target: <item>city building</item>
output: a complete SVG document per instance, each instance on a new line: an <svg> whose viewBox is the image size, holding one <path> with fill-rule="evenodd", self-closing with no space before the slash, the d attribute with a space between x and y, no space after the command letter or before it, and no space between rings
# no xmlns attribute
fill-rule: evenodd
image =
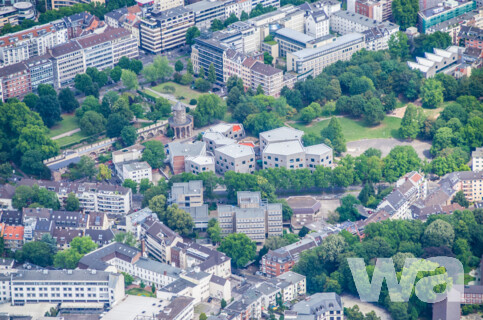
<svg viewBox="0 0 483 320"><path fill-rule="evenodd" d="M305 9L305 26L304 30L305 34L314 38L319 38L325 36L329 34L329 15L332 11L320 2L317 2L313 4L306 3L300 6L301 9ZM338 9L340 10L340 6Z"/></svg>
<svg viewBox="0 0 483 320"><path fill-rule="evenodd" d="M418 28L421 33L426 33L427 29L435 25L446 21L459 16L476 9L476 1L467 1L463 0L459 1L455 0L447 0L439 3L433 7L422 10L418 12Z"/></svg>
<svg viewBox="0 0 483 320"><path fill-rule="evenodd" d="M210 219L208 209L209 209L207 204L202 204L204 205L193 207L180 207L180 210L181 209L188 213L192 217L194 224L194 229L204 231L206 231L208 227L208 223Z"/></svg>
<svg viewBox="0 0 483 320"><path fill-rule="evenodd" d="M106 4L105 0L51 0L51 9L56 10L63 7L69 7L73 6L77 4L85 3L86 4L93 3Z"/></svg>
<svg viewBox="0 0 483 320"><path fill-rule="evenodd" d="M283 87L284 82L283 71L274 67L259 61L257 61L250 67L251 75L251 89L255 91L260 87L262 88L265 95L276 97L280 97L280 92Z"/></svg>
<svg viewBox="0 0 483 320"><path fill-rule="evenodd" d="M477 9L463 14L440 23L438 23L426 29L426 34L430 34L439 31L447 33L451 36L453 46L454 45L460 45L458 38L458 36L461 30L461 27L466 26L470 27L483 28L483 8L477 8Z"/></svg>
<svg viewBox="0 0 483 320"><path fill-rule="evenodd" d="M214 158L211 156L203 156L199 155L201 156L195 156L191 157L189 156L185 158L185 172L190 172L194 174L198 174L204 172L215 172L215 165Z"/></svg>
<svg viewBox="0 0 483 320"><path fill-rule="evenodd" d="M296 303L292 306L290 310L285 310L284 315L285 319L290 320L302 319L313 320L344 320L344 312L342 300L338 294L333 292L325 292L323 293L317 293L306 298L306 299Z"/></svg>
<svg viewBox="0 0 483 320"><path fill-rule="evenodd" d="M458 62L461 50L462 49L456 46L451 46L446 49L447 50L434 48L433 51L435 53L426 52L424 57L416 57L416 62L407 61L409 68L421 71L426 78L430 78L435 76L437 72L442 72L451 65L455 64Z"/></svg>
<svg viewBox="0 0 483 320"><path fill-rule="evenodd" d="M12 199L15 193L16 188L12 185L8 184L3 184L5 185L0 185L0 209L8 210L12 210L14 209L12 205Z"/></svg>
<svg viewBox="0 0 483 320"><path fill-rule="evenodd" d="M171 251L178 243L183 242L183 239L175 232L158 220L148 217L142 225L141 228L141 234L142 238L145 242L147 252L156 259L162 262L169 264L171 263Z"/></svg>
<svg viewBox="0 0 483 320"><path fill-rule="evenodd" d="M458 34L458 44L464 44L465 49L466 48L470 48L483 49L483 29L470 26L461 26L460 31Z"/></svg>
<svg viewBox="0 0 483 320"><path fill-rule="evenodd" d="M385 27L391 34L395 33L399 30L399 26L393 23L387 21L385 22L381 22L375 19L367 17L358 13L346 11L338 11L330 16L330 27L333 32L336 32L342 35L345 35L353 33L361 33L369 29L376 27Z"/></svg>
<svg viewBox="0 0 483 320"><path fill-rule="evenodd" d="M209 29L213 20L216 19L222 21L229 16L225 16L225 4L223 1L215 0L202 0L188 5L187 4L186 8L194 13L195 23L196 26L201 29Z"/></svg>
<svg viewBox="0 0 483 320"><path fill-rule="evenodd" d="M5 225L1 223L3 227L2 233L3 235L4 247L13 251L15 251L21 249L24 243L24 228L23 226L11 225Z"/></svg>
<svg viewBox="0 0 483 320"><path fill-rule="evenodd" d="M182 273L182 270L176 267L144 257L138 249L122 243L115 242L93 251L83 256L78 263L78 269L85 269L122 273L121 272L127 273L143 281L146 285L150 286L155 285L158 289L168 285L178 279Z"/></svg>
<svg viewBox="0 0 483 320"><path fill-rule="evenodd" d="M296 229L300 229L304 226L313 222L315 216L319 211L321 207L321 203L316 199L310 196L294 196L287 198L287 205L292 209L293 213L291 220L292 227Z"/></svg>
<svg viewBox="0 0 483 320"><path fill-rule="evenodd" d="M303 131L283 126L279 128L259 133L260 146L260 150L264 150L266 146L271 143L283 142L290 141L297 141L302 142L302 137L304 133Z"/></svg>
<svg viewBox="0 0 483 320"><path fill-rule="evenodd" d="M221 278L228 279L231 275L231 259L221 252L207 247L194 242L178 242L171 250L171 261L175 266L184 270L190 269L198 265L201 271L211 274Z"/></svg>
<svg viewBox="0 0 483 320"><path fill-rule="evenodd" d="M194 25L194 12L181 6L172 8L161 11L153 11L147 14L140 22L140 30L141 48L156 54L170 50L185 44L186 38L186 33L187 29Z"/></svg>
<svg viewBox="0 0 483 320"><path fill-rule="evenodd" d="M134 181L139 184L142 179L148 179L151 183L152 179L152 169L150 165L145 161L140 162L134 162L122 164L122 170L119 175L122 181L125 181L126 179L130 179Z"/></svg>
<svg viewBox="0 0 483 320"><path fill-rule="evenodd" d="M104 212L116 214L126 214L131 210L132 200L132 193L131 189L120 186L101 183L91 183L87 182L83 183L63 182L59 182L43 180L38 180L22 179L18 184L32 186L37 185L42 188L45 188L56 193L62 205L70 192L74 193L79 200L81 208L88 212Z"/></svg>
<svg viewBox="0 0 483 320"><path fill-rule="evenodd" d="M369 18L380 22L388 20L383 20L383 5L384 1L368 0L349 0L347 6L347 11L350 12L356 13Z"/></svg>
<svg viewBox="0 0 483 320"><path fill-rule="evenodd" d="M255 170L255 153L253 147L241 144L233 144L225 146L215 149L215 168L218 173L222 174L229 170L242 173L253 173Z"/></svg>
<svg viewBox="0 0 483 320"><path fill-rule="evenodd" d="M66 17L63 17L61 21L68 31L68 35L69 39L75 38L90 34L94 32L100 33L104 31L107 25L103 22L96 16L88 12L84 11L84 12L77 13Z"/></svg>
<svg viewBox="0 0 483 320"><path fill-rule="evenodd" d="M120 58L125 56L131 59L139 57L139 51L137 45L137 41L128 30L121 28L109 28L100 34L93 34L72 40L68 42L52 48L49 52L53 58L55 79L54 86L59 88L73 82L76 74L85 72L88 67L95 67L101 70L112 67L119 62Z"/></svg>
<svg viewBox="0 0 483 320"><path fill-rule="evenodd" d="M169 203L176 204L180 207L199 207L203 205L203 180L190 180L189 182L175 183L172 185L169 199Z"/></svg>
<svg viewBox="0 0 483 320"><path fill-rule="evenodd" d="M194 318L194 299L190 297L178 296L173 299L156 317L157 320L190 320Z"/></svg>
<svg viewBox="0 0 483 320"><path fill-rule="evenodd" d="M479 148L476 148L476 150L472 152L471 157L472 155L472 171L483 171L483 147Z"/></svg>
<svg viewBox="0 0 483 320"><path fill-rule="evenodd" d="M202 156L206 156L206 144L201 141L197 141L193 143L185 143L173 142L168 144L167 152L168 158L170 165L173 170L174 174L178 174L184 172L186 167L186 159L190 158Z"/></svg>
<svg viewBox="0 0 483 320"><path fill-rule="evenodd" d="M264 242L265 238L271 236L282 235L282 205L279 203L269 203L261 198L260 192L243 192L239 191L237 194L238 206L222 205L218 205L218 218L219 224L222 230L222 235L225 236L232 233L244 233L252 240L260 243Z"/></svg>
<svg viewBox="0 0 483 320"><path fill-rule="evenodd" d="M6 66L18 63L29 59L36 56L43 56L53 47L68 42L68 31L65 25L62 21L55 21L48 24L37 26L21 31L0 37L0 66Z"/></svg>
<svg viewBox="0 0 483 320"><path fill-rule="evenodd" d="M154 8L159 11L164 11L185 5L183 0L154 0Z"/></svg>
<svg viewBox="0 0 483 320"><path fill-rule="evenodd" d="M20 2L13 3L13 8L17 11L18 19L19 23L20 23L25 20L34 20L36 17L36 10L34 6L31 2L24 1Z"/></svg>
<svg viewBox="0 0 483 320"><path fill-rule="evenodd" d="M9 276L3 277L0 281L2 284L1 289L2 293L1 296L10 296L11 305L24 305L38 303L73 303L77 304L96 303L101 303L109 306L113 306L119 302L125 297L124 278L121 274L92 270L45 270L19 270Z"/></svg>
<svg viewBox="0 0 483 320"><path fill-rule="evenodd" d="M295 169L308 168L312 171L315 171L316 166L320 165L332 168L333 154L332 149L325 144L321 144L308 147L304 147L299 140L288 140L288 141L269 143L262 151L263 169L272 168L283 167L287 169Z"/></svg>
<svg viewBox="0 0 483 320"><path fill-rule="evenodd" d="M5 24L9 24L13 26L18 25L18 13L16 9L12 6L2 6L0 9L0 28L4 28Z"/></svg>
<svg viewBox="0 0 483 320"><path fill-rule="evenodd" d="M338 61L345 61L349 60L355 52L362 50L365 46L364 35L359 33L349 33L338 38L334 41L321 47L306 49L287 54L287 71L294 71L302 75L308 76L309 75L316 76L322 72L324 68Z"/></svg>
<svg viewBox="0 0 483 320"><path fill-rule="evenodd" d="M126 219L125 226L118 225L117 228L126 232L130 232L134 234L135 238L139 240L141 237L141 226L148 218L152 218L156 219L157 215L148 207L142 209L126 215Z"/></svg>
<svg viewBox="0 0 483 320"><path fill-rule="evenodd" d="M30 76L26 65L22 63L18 63L6 66L0 69L0 96L3 101L15 97L20 99L24 97L27 93L31 92L30 80Z"/></svg>
<svg viewBox="0 0 483 320"><path fill-rule="evenodd" d="M276 31L273 36L274 40L278 43L279 49L278 53L280 57L285 57L287 54L287 52L294 52L308 48L311 48L311 42L316 38L308 33L307 34L290 29L286 28L283 28Z"/></svg>
<svg viewBox="0 0 483 320"><path fill-rule="evenodd" d="M387 50L389 47L389 41L392 34L390 29L383 26L379 26L367 30L362 32L364 36L365 41L366 45L366 49L369 51L374 51Z"/></svg>
<svg viewBox="0 0 483 320"><path fill-rule="evenodd" d="M142 156L142 154L145 148L142 144L136 144L131 146L115 151L112 152L112 162L113 162L115 166L123 163L133 161L137 161L141 160ZM121 168L116 167L116 171L121 171Z"/></svg>
<svg viewBox="0 0 483 320"><path fill-rule="evenodd" d="M206 143L207 149L209 151L213 152L217 148L222 147L227 145L236 144L237 142L235 139L229 138L222 134L223 133L215 132L208 131L203 134L202 140Z"/></svg>
<svg viewBox="0 0 483 320"><path fill-rule="evenodd" d="M245 131L242 123L220 123L210 127L207 131L208 132L214 132L219 133L223 135L228 138L232 139L239 140L245 137Z"/></svg>

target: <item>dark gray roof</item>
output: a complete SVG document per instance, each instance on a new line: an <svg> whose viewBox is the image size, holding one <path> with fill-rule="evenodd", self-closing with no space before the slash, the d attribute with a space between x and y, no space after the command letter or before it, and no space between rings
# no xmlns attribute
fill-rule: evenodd
<svg viewBox="0 0 483 320"><path fill-rule="evenodd" d="M333 292L326 292L322 293L317 293L309 297L305 300L299 302L295 304L292 308L292 310L298 312L299 315L306 315L317 314L323 313L329 311L342 311L342 303L339 295Z"/></svg>
<svg viewBox="0 0 483 320"><path fill-rule="evenodd" d="M271 76L275 75L279 73L283 73L283 71L274 67L268 65L263 63L264 62L257 61L251 68L251 70L264 75L267 76Z"/></svg>
<svg viewBox="0 0 483 320"><path fill-rule="evenodd" d="M189 297L181 296L173 299L167 307L155 317L159 320L172 320L176 318L189 306L193 303L194 299Z"/></svg>
<svg viewBox="0 0 483 320"><path fill-rule="evenodd" d="M59 45L52 48L52 56L55 58L74 52L79 51L83 48L75 41L69 41L69 42L62 44Z"/></svg>
<svg viewBox="0 0 483 320"><path fill-rule="evenodd" d="M160 289L160 290L164 292L175 293L179 293L186 289L187 288L192 288L196 286L196 284L183 278L180 278L176 280L167 285Z"/></svg>
<svg viewBox="0 0 483 320"><path fill-rule="evenodd" d="M92 229L88 229L84 232L86 236L90 236L93 241L99 244L106 244L111 242L114 238L114 234L112 230L111 229L101 230Z"/></svg>
<svg viewBox="0 0 483 320"><path fill-rule="evenodd" d="M22 62L21 62L19 63L18 63L10 65L0 68L0 77L4 77L12 74L21 72L26 71L27 71L27 69L26 65Z"/></svg>
<svg viewBox="0 0 483 320"><path fill-rule="evenodd" d="M167 264L163 263L150 259L144 257L140 257L138 261L134 264L137 266L143 269L149 270L160 274L168 275L172 277L178 278L182 271L181 269L171 266Z"/></svg>
<svg viewBox="0 0 483 320"><path fill-rule="evenodd" d="M129 263L133 263L133 258L137 256L140 252L137 248L131 247L125 244L114 242L87 254L83 256L79 262L78 268L83 269L89 269L104 270L110 265L105 262L115 258L120 259Z"/></svg>
<svg viewBox="0 0 483 320"><path fill-rule="evenodd" d="M9 184L5 184L5 185L0 186L0 199L12 199L15 193L16 187Z"/></svg>
<svg viewBox="0 0 483 320"><path fill-rule="evenodd" d="M212 275L211 280L210 278L210 282L212 282L219 285L224 286L227 281L228 280L221 277L215 276L217 275Z"/></svg>

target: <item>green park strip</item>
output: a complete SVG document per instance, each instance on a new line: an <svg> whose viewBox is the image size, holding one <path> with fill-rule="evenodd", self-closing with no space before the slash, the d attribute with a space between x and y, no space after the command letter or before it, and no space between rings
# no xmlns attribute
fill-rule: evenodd
<svg viewBox="0 0 483 320"><path fill-rule="evenodd" d="M54 137L59 135L76 129L80 127L79 126L76 116L72 114L63 114L62 117L62 121L61 121L50 129L48 135L50 137Z"/></svg>
<svg viewBox="0 0 483 320"><path fill-rule="evenodd" d="M355 120L343 117L339 118L338 119L341 125L343 134L347 142L365 139L390 138L399 138L398 130L401 123L401 119L393 117L385 117L381 124L373 127L366 126L363 120ZM303 131L306 133L313 133L319 135L322 129L328 126L330 119L317 122L313 121L310 125L307 125L300 123L291 124L292 127Z"/></svg>
<svg viewBox="0 0 483 320"><path fill-rule="evenodd" d="M174 95L176 98L183 97L185 98L183 102L187 103L192 99L198 99L200 95L204 94L202 93L191 89L187 86L185 86L172 82L166 82L151 88L153 90L161 93ZM166 89L166 87L171 87L175 89L175 91L173 92ZM146 93L152 95L148 90Z"/></svg>

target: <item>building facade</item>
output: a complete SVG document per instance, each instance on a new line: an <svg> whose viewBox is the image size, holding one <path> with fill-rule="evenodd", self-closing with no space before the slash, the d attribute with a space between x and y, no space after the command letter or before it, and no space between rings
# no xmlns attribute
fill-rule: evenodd
<svg viewBox="0 0 483 320"><path fill-rule="evenodd" d="M232 144L215 149L215 168L217 172L221 174L229 171L233 171L243 173L253 173L255 170L255 153L253 147L245 145L239 144Z"/></svg>

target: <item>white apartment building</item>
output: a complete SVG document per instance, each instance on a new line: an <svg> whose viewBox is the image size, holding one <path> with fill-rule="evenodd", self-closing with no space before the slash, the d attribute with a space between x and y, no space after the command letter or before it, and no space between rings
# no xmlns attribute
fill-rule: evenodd
<svg viewBox="0 0 483 320"><path fill-rule="evenodd" d="M306 168L308 168L312 171L314 171L316 166L321 165L325 167L333 168L333 149L328 146L324 144L319 144L311 146L304 147L305 153L305 160Z"/></svg>
<svg viewBox="0 0 483 320"><path fill-rule="evenodd" d="M141 159L143 151L146 148L142 145L138 144L116 151L112 152L112 162L115 164L132 161L136 161Z"/></svg>
<svg viewBox="0 0 483 320"><path fill-rule="evenodd" d="M255 153L253 147L245 145L239 144L233 144L215 149L215 168L218 173L222 174L229 170L242 173L253 173L255 169Z"/></svg>
<svg viewBox="0 0 483 320"><path fill-rule="evenodd" d="M152 179L152 169L149 164L145 161L141 162L135 162L127 163L122 165L122 172L120 172L120 177L123 182L127 179L131 179L139 184L142 179L148 179L151 183Z"/></svg>
<svg viewBox="0 0 483 320"><path fill-rule="evenodd" d="M100 183L80 183L58 182L43 180L36 180L24 179L19 182L20 185L28 185L30 186L37 185L42 188L45 188L56 193L61 204L63 204L69 193L74 193L79 200L81 208L88 212L103 212L117 214L126 214L131 210L132 198L132 193L131 189L119 186Z"/></svg>
<svg viewBox="0 0 483 320"><path fill-rule="evenodd" d="M0 58L1 62L0 66L6 66L23 61L35 56L40 56L46 54L48 49L67 42L68 40L68 31L64 24L60 21L54 21L54 22L25 30L0 37Z"/></svg>
<svg viewBox="0 0 483 320"><path fill-rule="evenodd" d="M483 171L483 147L479 148L476 148L476 150L472 152L472 170L475 171Z"/></svg>
<svg viewBox="0 0 483 320"><path fill-rule="evenodd" d="M217 148L237 143L237 141L231 138L226 137L226 136L219 132L214 132L209 131L205 132L202 138L206 145L207 150L213 152Z"/></svg>
<svg viewBox="0 0 483 320"><path fill-rule="evenodd" d="M101 70L113 67L123 55L131 59L139 57L139 50L137 46L137 41L128 30L121 28L109 28L100 34L93 34L72 40L58 46L53 47L50 52L53 58L54 68L54 87L59 88L73 82L76 74L83 73L89 67L95 67Z"/></svg>
<svg viewBox="0 0 483 320"><path fill-rule="evenodd" d="M231 123L219 123L221 124L217 124L210 127L207 132L214 132L219 133L228 138L232 139L239 140L245 137L245 131L243 125L244 124L238 123L233 124Z"/></svg>
<svg viewBox="0 0 483 320"><path fill-rule="evenodd" d="M155 0L154 2L154 6L156 10L161 11L163 11L185 5L183 0Z"/></svg>
<svg viewBox="0 0 483 320"><path fill-rule="evenodd" d="M306 16L305 21L305 33L310 36L314 38L319 38L329 34L329 18L327 14L326 14L324 10L319 10L317 11L309 11Z"/></svg>
<svg viewBox="0 0 483 320"><path fill-rule="evenodd" d="M140 27L141 45L142 49L155 53L159 53L170 50L185 44L186 38L186 32L190 27L194 25L195 20L193 11L187 9L182 6L178 6L164 11L153 11L140 21Z"/></svg>
<svg viewBox="0 0 483 320"><path fill-rule="evenodd" d="M399 30L399 26L393 23L387 22L380 22L374 19L369 18L365 16L354 12L344 11L338 11L330 16L330 27L332 31L344 35L352 33L361 33L372 28L377 27L386 27L391 34L395 33Z"/></svg>
<svg viewBox="0 0 483 320"><path fill-rule="evenodd" d="M225 3L221 1L217 0L202 0L186 6L187 9L193 11L195 19L195 24L198 28L203 29L209 29L213 20L217 19L222 21L229 16L225 16Z"/></svg>
<svg viewBox="0 0 483 320"><path fill-rule="evenodd" d="M262 63L264 62L256 61L250 69L251 71L251 86L252 90L256 90L260 86L263 90L265 95L276 97L280 97L280 92L283 86L283 71L272 66Z"/></svg>
<svg viewBox="0 0 483 320"><path fill-rule="evenodd" d="M158 289L167 285L173 282L179 278L183 271L176 267L141 256L140 250L122 243L114 242L89 253L82 257L78 265L78 269L86 269L115 272L119 273L124 272L142 280L146 285L151 286L154 284Z"/></svg>
<svg viewBox="0 0 483 320"><path fill-rule="evenodd" d="M35 303L102 303L112 306L118 303L121 299L125 297L124 277L120 274L94 270L23 270L11 275L6 278L2 277L0 289L2 292L1 296L7 296L10 290L10 299L12 305L23 305Z"/></svg>
<svg viewBox="0 0 483 320"><path fill-rule="evenodd" d="M296 52L287 53L287 71L294 71L300 74L316 76L322 72L324 68L338 61L346 61L350 59L354 53L361 50L366 47L363 34L357 33L350 33L337 38L335 41L320 47L301 50Z"/></svg>
<svg viewBox="0 0 483 320"><path fill-rule="evenodd" d="M302 142L302 137L304 133L303 131L283 126L279 128L259 133L260 146L260 150L263 151L268 144L271 143L290 141L297 141Z"/></svg>
<svg viewBox="0 0 483 320"><path fill-rule="evenodd" d="M187 157L185 159L185 172L190 172L194 174L198 174L204 172L215 172L215 165L214 158L211 156L203 156L199 155L201 156Z"/></svg>

